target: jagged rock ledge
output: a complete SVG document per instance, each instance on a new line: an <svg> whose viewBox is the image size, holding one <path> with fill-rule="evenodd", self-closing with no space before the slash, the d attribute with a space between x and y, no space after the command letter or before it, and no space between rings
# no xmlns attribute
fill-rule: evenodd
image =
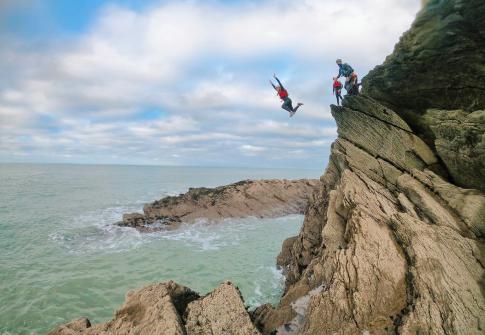
<svg viewBox="0 0 485 335"><path fill-rule="evenodd" d="M151 231L170 226L175 226L183 222L190 223L201 218L209 220L220 220L226 218L241 218L251 216L260 218L271 217L276 217L293 214L304 214L310 195L320 187L320 181L316 179L302 179L298 180L246 180L227 185L214 188L190 188L188 192L175 196L169 196L144 206L143 214L137 213L125 214L122 221L117 225L137 228L141 231Z"/></svg>
<svg viewBox="0 0 485 335"><path fill-rule="evenodd" d="M240 334L249 335L256 335L261 334L252 323L249 315L244 305L239 289L229 282L224 283L210 293L203 297L188 288L171 281L150 285L133 292L128 292L124 305L116 311L113 319L105 323L93 326L87 318L81 318L74 320L51 331L48 335L95 335L138 334L183 335L208 334L215 335Z"/></svg>

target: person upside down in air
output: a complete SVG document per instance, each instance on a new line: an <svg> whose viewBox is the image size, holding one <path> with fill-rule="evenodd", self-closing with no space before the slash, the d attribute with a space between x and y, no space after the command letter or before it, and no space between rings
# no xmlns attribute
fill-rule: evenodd
<svg viewBox="0 0 485 335"><path fill-rule="evenodd" d="M289 116L291 117L295 114L299 107L303 105L303 103L297 103L296 107L293 107L292 102L292 101L289 97L288 91L284 88L280 81L276 76L275 73L273 77L274 77L278 84L279 85L274 85L272 81L270 79L270 82L273 87L276 91L278 95L283 102L282 106L281 107L285 110L289 112Z"/></svg>

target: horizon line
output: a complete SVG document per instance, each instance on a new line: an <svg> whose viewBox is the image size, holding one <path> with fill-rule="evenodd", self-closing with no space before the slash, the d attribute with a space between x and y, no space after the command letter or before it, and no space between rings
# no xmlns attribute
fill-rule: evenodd
<svg viewBox="0 0 485 335"><path fill-rule="evenodd" d="M321 170L323 168L300 167L279 167L257 166L235 166L231 165L227 166L221 165L192 165L186 164L176 165L164 164L166 165L150 164L144 164L136 163L132 164L128 163L92 163L70 162L26 162L4 161L0 161L0 165L69 165L92 166L119 166L142 167L164 167L168 168L179 167L200 168L237 169L256 169L279 170ZM323 169L325 169L324 165Z"/></svg>

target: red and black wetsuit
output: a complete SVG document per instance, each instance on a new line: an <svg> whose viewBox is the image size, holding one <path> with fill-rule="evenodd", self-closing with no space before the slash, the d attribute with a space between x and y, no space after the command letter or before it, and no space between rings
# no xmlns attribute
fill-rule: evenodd
<svg viewBox="0 0 485 335"><path fill-rule="evenodd" d="M337 101L337 104L340 105L340 103L339 99L343 101L343 97L341 96L342 84L340 81L336 80L334 80L333 87L333 92L335 93Z"/></svg>
<svg viewBox="0 0 485 335"><path fill-rule="evenodd" d="M282 106L281 107L286 110L294 113L298 109L300 105L299 105L295 108L294 109L292 105L292 101L289 97L288 91L284 88L279 79L275 77L279 85L280 89L278 90L277 91L278 95L283 102ZM276 91L276 86L272 83L271 82L272 85L275 89Z"/></svg>

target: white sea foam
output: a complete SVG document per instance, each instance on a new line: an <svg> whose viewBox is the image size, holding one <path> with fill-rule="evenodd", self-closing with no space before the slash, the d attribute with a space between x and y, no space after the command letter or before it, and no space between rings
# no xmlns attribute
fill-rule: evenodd
<svg viewBox="0 0 485 335"><path fill-rule="evenodd" d="M57 242L70 253L87 253L101 251L117 252L138 247L143 241L143 235L134 229L118 226L113 224L121 219L123 213L130 212L139 211L139 206L118 206L116 207L110 207L100 211L89 212L69 220L57 231L49 235L51 239Z"/></svg>
<svg viewBox="0 0 485 335"><path fill-rule="evenodd" d="M245 297L245 301L250 308L255 308L271 300L275 300L281 295L284 285L284 277L281 271L276 268L276 266L262 266L257 269L257 273L260 275L254 280L252 285L254 289L252 293Z"/></svg>
<svg viewBox="0 0 485 335"><path fill-rule="evenodd" d="M227 245L223 235L218 232L217 227L214 227L205 221L200 221L193 224L183 224L178 229L162 231L151 234L161 239L180 241L186 243L188 247L191 247L202 251L217 250Z"/></svg>
<svg viewBox="0 0 485 335"><path fill-rule="evenodd" d="M110 207L99 211L89 212L69 220L58 230L50 235L50 238L58 243L70 253L86 253L100 251L119 252L139 247L154 240L166 240L179 241L194 249L201 251L212 251L231 246L235 246L240 244L241 231L249 231L257 229L260 224L264 224L264 220L252 217L241 219L226 219L216 224L203 218L192 224L182 224L178 229L168 229L150 233L140 233L135 229L127 227L121 227L114 224L119 221L124 213L131 212L142 212L137 202L129 206L120 206ZM296 219L291 216L280 220Z"/></svg>

